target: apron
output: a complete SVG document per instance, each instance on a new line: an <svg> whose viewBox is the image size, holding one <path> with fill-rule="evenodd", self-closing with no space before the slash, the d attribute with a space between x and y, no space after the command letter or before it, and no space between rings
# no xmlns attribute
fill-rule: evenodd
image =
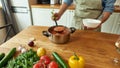
<svg viewBox="0 0 120 68"><path fill-rule="evenodd" d="M92 18L96 19L101 15L102 11L102 0L75 0L76 5L75 9L75 13L74 18L72 24L72 26L77 28L78 29L84 29L83 26L82 19L88 18Z"/></svg>

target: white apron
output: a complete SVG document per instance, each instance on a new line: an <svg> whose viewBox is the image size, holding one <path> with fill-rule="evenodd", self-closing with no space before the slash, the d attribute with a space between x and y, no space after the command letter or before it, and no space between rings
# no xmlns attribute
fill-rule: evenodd
<svg viewBox="0 0 120 68"><path fill-rule="evenodd" d="M102 0L75 0L76 6L75 10L75 14L72 24L72 26L77 28L78 29L83 29L83 26L82 19L88 18L92 18L97 19L100 15L102 12Z"/></svg>

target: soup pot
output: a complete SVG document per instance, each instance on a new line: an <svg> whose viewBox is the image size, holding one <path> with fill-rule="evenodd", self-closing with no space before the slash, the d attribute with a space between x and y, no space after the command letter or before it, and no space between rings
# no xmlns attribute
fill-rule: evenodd
<svg viewBox="0 0 120 68"><path fill-rule="evenodd" d="M76 28L72 27L68 28L65 26L60 25L56 26L53 26L49 28L48 29L47 31L43 31L43 35L49 38L52 42L57 43L65 43L69 41L70 39L70 34L75 32L76 30Z"/></svg>

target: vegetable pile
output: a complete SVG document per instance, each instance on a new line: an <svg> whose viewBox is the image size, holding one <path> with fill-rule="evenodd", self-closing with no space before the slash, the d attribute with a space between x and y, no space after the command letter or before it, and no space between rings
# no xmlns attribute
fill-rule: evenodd
<svg viewBox="0 0 120 68"><path fill-rule="evenodd" d="M36 51L34 51L31 49L26 52L22 53L17 57L14 59L14 58L8 62L8 66L7 64L6 68L32 68L35 63L39 60L39 58L36 53Z"/></svg>
<svg viewBox="0 0 120 68"><path fill-rule="evenodd" d="M53 52L52 55L53 56L55 60L51 60L51 58L45 54L41 56L40 55L40 59L35 65L34 63L33 68L69 68L67 63L59 56L57 52ZM41 53L41 52L40 51L40 53Z"/></svg>
<svg viewBox="0 0 120 68"><path fill-rule="evenodd" d="M16 52L16 48L12 48L8 54L6 56L5 53L1 53L0 56L0 68L84 68L85 64L85 61L83 57L81 56L79 56L74 53L75 54L68 59L68 63L63 59L62 58L57 52L52 52L52 55L53 59L52 59L45 53L47 52L46 49L41 47L36 50L38 51L33 51L32 49L28 50L24 48L26 47L20 46L18 48L18 52L20 52L20 54L15 58L13 58L13 57Z"/></svg>
<svg viewBox="0 0 120 68"><path fill-rule="evenodd" d="M51 59L47 54L46 56L46 50L43 48L41 47L37 49L37 54L40 58L40 61L39 59L37 63L33 65L33 68L59 68L57 62L52 60Z"/></svg>

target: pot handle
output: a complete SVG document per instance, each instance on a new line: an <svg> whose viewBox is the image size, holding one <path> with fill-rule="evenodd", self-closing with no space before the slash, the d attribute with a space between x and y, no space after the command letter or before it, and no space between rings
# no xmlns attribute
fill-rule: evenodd
<svg viewBox="0 0 120 68"><path fill-rule="evenodd" d="M47 31L43 31L42 34L47 37L51 36L50 35Z"/></svg>
<svg viewBox="0 0 120 68"><path fill-rule="evenodd" d="M76 29L75 27L70 27L71 33L73 33L77 30Z"/></svg>

